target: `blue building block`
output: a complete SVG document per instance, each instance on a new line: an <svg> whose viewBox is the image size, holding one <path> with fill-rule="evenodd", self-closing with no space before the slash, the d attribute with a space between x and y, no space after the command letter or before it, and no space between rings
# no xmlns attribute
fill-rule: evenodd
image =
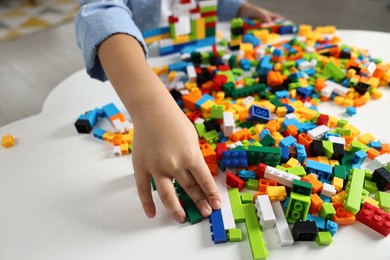
<svg viewBox="0 0 390 260"><path fill-rule="evenodd" d="M317 72L315 68L312 68L308 69L302 71L309 76L312 76L316 74Z"/></svg>
<svg viewBox="0 0 390 260"><path fill-rule="evenodd" d="M286 107L287 111L287 114L292 113L296 110L291 106L291 105L283 103L283 106Z"/></svg>
<svg viewBox="0 0 390 260"><path fill-rule="evenodd" d="M272 55L278 57L282 57L284 53L282 49L278 48L275 48L273 52L272 51Z"/></svg>
<svg viewBox="0 0 390 260"><path fill-rule="evenodd" d="M281 91L276 91L275 93L275 97L279 99L288 98L289 98L290 95L288 91L286 90L279 90Z"/></svg>
<svg viewBox="0 0 390 260"><path fill-rule="evenodd" d="M159 36L165 34L170 33L170 30L168 26L165 27L157 28L155 28L146 30L143 32L143 36L145 39L148 38L156 36Z"/></svg>
<svg viewBox="0 0 390 260"><path fill-rule="evenodd" d="M326 226L326 224L325 219L318 216L315 216L311 214L307 214L306 220L314 221L316 224L318 229L321 230L325 230Z"/></svg>
<svg viewBox="0 0 390 260"><path fill-rule="evenodd" d="M279 29L279 34L281 35L292 34L294 30L294 26L292 25L283 25L285 26L281 26Z"/></svg>
<svg viewBox="0 0 390 260"><path fill-rule="evenodd" d="M301 163L302 163L306 160L307 156L306 150L304 145L300 144L296 144L295 146L297 151L297 160Z"/></svg>
<svg viewBox="0 0 390 260"><path fill-rule="evenodd" d="M264 129L260 132L259 136L261 140L262 139L267 135L271 135L271 133L268 129Z"/></svg>
<svg viewBox="0 0 390 260"><path fill-rule="evenodd" d="M256 121L262 123L267 123L270 119L270 111L268 108L262 107L256 105L252 105L249 110L249 116L252 121Z"/></svg>
<svg viewBox="0 0 390 260"><path fill-rule="evenodd" d="M290 158L290 154L289 147L287 146L283 147L281 149L281 161L282 163L286 163Z"/></svg>
<svg viewBox="0 0 390 260"><path fill-rule="evenodd" d="M282 128L284 129L288 129L286 128L290 125L294 125L299 131L300 126L301 128L301 124L296 118L292 118L290 119L284 120L282 124Z"/></svg>
<svg viewBox="0 0 390 260"><path fill-rule="evenodd" d="M109 118L120 113L119 109L112 103L111 103L109 104L108 104L102 107L103 110L106 117Z"/></svg>
<svg viewBox="0 0 390 260"><path fill-rule="evenodd" d="M261 44L260 40L253 35L251 34L245 34L242 39L242 42L246 43L250 43L255 47L259 46Z"/></svg>
<svg viewBox="0 0 390 260"><path fill-rule="evenodd" d="M324 201L322 202L330 203L331 202L331 198L322 194L319 195L319 197Z"/></svg>
<svg viewBox="0 0 390 260"><path fill-rule="evenodd" d="M341 137L341 135L336 133L330 133L329 131L324 134L324 138L325 140L329 140L329 137L332 136L337 137Z"/></svg>
<svg viewBox="0 0 390 260"><path fill-rule="evenodd" d="M191 54L196 51L197 51L197 49L205 47L210 46L216 43L216 37L212 36L201 40L197 40L196 42L192 42L185 44L183 44L175 49L175 51L170 53L165 52L165 54L171 54L175 52L179 52L182 54L187 53ZM161 53L161 48L160 50L160 55Z"/></svg>
<svg viewBox="0 0 390 260"><path fill-rule="evenodd" d="M348 108L347 106L346 113L347 114L351 116L355 115L357 112L356 108L352 106L349 106Z"/></svg>
<svg viewBox="0 0 390 260"><path fill-rule="evenodd" d="M100 128L95 128L92 133L94 137L95 137L99 139L104 140L103 137L103 136L106 132L106 131Z"/></svg>
<svg viewBox="0 0 390 260"><path fill-rule="evenodd" d="M249 59L242 58L240 61L240 67L245 71L250 71L251 67L251 63Z"/></svg>
<svg viewBox="0 0 390 260"><path fill-rule="evenodd" d="M333 237L338 230L338 223L335 222L331 220L327 220L326 223L325 230L330 232Z"/></svg>
<svg viewBox="0 0 390 260"><path fill-rule="evenodd" d="M209 219L210 225L211 223L210 229L212 233L212 240L213 240L215 244L224 243L228 242L227 241L226 232L225 232L221 209L217 210L213 210L210 216L209 215Z"/></svg>
<svg viewBox="0 0 390 260"><path fill-rule="evenodd" d="M86 113L79 116L79 117L74 124L79 134L80 133L90 133L96 124L97 120L97 114L95 110L91 110Z"/></svg>
<svg viewBox="0 0 390 260"><path fill-rule="evenodd" d="M238 177L246 181L250 179L256 179L256 173L254 171L244 170L240 170L239 173Z"/></svg>
<svg viewBox="0 0 390 260"><path fill-rule="evenodd" d="M382 146L382 144L380 142L376 141L370 141L368 145L368 146L373 148L379 151L381 150Z"/></svg>
<svg viewBox="0 0 390 260"><path fill-rule="evenodd" d="M248 166L248 164L247 155L245 150L234 150L230 151L223 151L222 154L223 165L226 167L244 167Z"/></svg>
<svg viewBox="0 0 390 260"><path fill-rule="evenodd" d="M366 159L368 155L364 151L360 150L359 150L353 154L352 160L352 164L355 165L362 165L365 160Z"/></svg>
<svg viewBox="0 0 390 260"><path fill-rule="evenodd" d="M195 102L195 105L196 109L200 111L201 109L201 105L205 103L205 102L209 100L213 101L215 100L214 97L208 94L204 94L199 100Z"/></svg>
<svg viewBox="0 0 390 260"><path fill-rule="evenodd" d="M281 140L280 139L279 145L281 148L286 147L288 147L293 145L298 141L292 136L290 135L286 137Z"/></svg>
<svg viewBox="0 0 390 260"><path fill-rule="evenodd" d="M332 166L326 164L311 160L307 160L306 163L305 168L306 172L316 173L320 178L329 179L329 178L332 173Z"/></svg>
<svg viewBox="0 0 390 260"><path fill-rule="evenodd" d="M186 72L186 68L189 64L188 63L184 61L179 61L181 62L172 63L168 65L168 68L169 72L174 71L179 71Z"/></svg>

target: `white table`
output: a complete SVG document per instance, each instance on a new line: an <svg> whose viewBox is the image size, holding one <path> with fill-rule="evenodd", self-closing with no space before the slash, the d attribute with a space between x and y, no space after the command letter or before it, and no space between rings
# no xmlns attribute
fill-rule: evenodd
<svg viewBox="0 0 390 260"><path fill-rule="evenodd" d="M243 242L213 245L207 219L196 225L176 224L163 208L155 193L158 216L152 221L145 217L137 197L130 155L114 159L111 146L88 135L77 134L73 124L79 115L85 111L113 102L123 110L123 106L109 84L91 80L84 71L79 71L59 84L48 97L40 114L5 126L0 129L0 137L11 132L17 139L17 145L10 149L0 149L0 260L11 260L27 259L32 260L127 259L251 259L251 252L246 235ZM335 236L333 246L319 247L314 243L297 243L292 247L278 247L273 241L276 235L271 231L264 232L268 245L269 259L331 259L337 257L341 259L389 259L390 237L385 238L356 221L352 226L342 227ZM390 111L390 94L387 87L382 100L369 102L366 106L359 108L357 115L348 119L364 132L370 132L377 137L390 138L388 130L390 119L383 111ZM374 56L382 57L390 63L390 34L376 32L339 30L339 34L345 43L371 49ZM322 112L342 117L345 109L327 103L321 106ZM157 66L167 62L162 57L149 61ZM246 227L239 225L244 233ZM103 127L110 125L105 121Z"/></svg>

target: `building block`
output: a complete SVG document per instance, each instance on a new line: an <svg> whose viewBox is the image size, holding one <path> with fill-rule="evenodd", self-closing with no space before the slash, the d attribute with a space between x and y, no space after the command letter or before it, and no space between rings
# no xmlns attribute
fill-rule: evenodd
<svg viewBox="0 0 390 260"><path fill-rule="evenodd" d="M238 242L242 241L242 234L241 229L237 228L231 228L233 229L228 229L227 232L227 240L230 242Z"/></svg>
<svg viewBox="0 0 390 260"><path fill-rule="evenodd" d="M256 213L255 208L253 204L245 204L244 203L243 208L245 215L245 223L252 252L253 259L260 260L266 259L268 255L268 252L266 248L266 244L263 238L262 232L260 228L259 222L258 222Z"/></svg>
<svg viewBox="0 0 390 260"><path fill-rule="evenodd" d="M246 151L223 151L222 153L223 163L225 167L244 167L248 166L247 156Z"/></svg>
<svg viewBox="0 0 390 260"><path fill-rule="evenodd" d="M7 134L2 137L1 143L2 147L7 148L13 147L15 144L15 139L11 134Z"/></svg>
<svg viewBox="0 0 390 260"><path fill-rule="evenodd" d="M281 158L281 149L276 147L251 146L249 146L247 151L248 163L249 164L256 164L263 163L274 167L279 164L280 164Z"/></svg>
<svg viewBox="0 0 390 260"><path fill-rule="evenodd" d="M294 223L298 220L306 220L306 216L309 210L310 204L310 196L299 194L291 191L288 207L286 211L286 218L288 222L293 224Z"/></svg>
<svg viewBox="0 0 390 260"><path fill-rule="evenodd" d="M96 110L91 110L86 113L81 115L80 115L74 124L78 133L90 133L96 124L98 118ZM111 112L112 109L108 111L106 112ZM108 105L106 105L110 107L112 106Z"/></svg>
<svg viewBox="0 0 390 260"><path fill-rule="evenodd" d="M390 189L390 173L386 168L382 167L377 169L373 172L373 173L371 181L375 182L376 183L379 190L381 191L385 191L389 189Z"/></svg>
<svg viewBox="0 0 390 260"><path fill-rule="evenodd" d="M249 179L246 183L246 187L248 190L252 190L256 191L258 190L259 180L255 179Z"/></svg>
<svg viewBox="0 0 390 260"><path fill-rule="evenodd" d="M355 216L351 213L345 210L342 204L343 203L333 203L333 205L336 211L336 215L334 217L333 215L332 221L336 222L339 226L344 225L348 225L352 224L355 220Z"/></svg>
<svg viewBox="0 0 390 260"><path fill-rule="evenodd" d="M242 192L241 195L241 200L242 204L254 203L253 202L253 194L250 192Z"/></svg>
<svg viewBox="0 0 390 260"><path fill-rule="evenodd" d="M376 199L379 203L379 207L388 213L390 213L390 193L386 192L383 192L379 191L376 195L375 197Z"/></svg>
<svg viewBox="0 0 390 260"><path fill-rule="evenodd" d="M336 212L334 208L332 203L323 203L321 208L319 212L318 213L319 216L325 219L329 219L333 217L336 213Z"/></svg>
<svg viewBox="0 0 390 260"><path fill-rule="evenodd" d="M313 173L311 173L302 178L302 180L310 182L312 185L312 193L317 193L321 191L323 187L323 185L317 178Z"/></svg>
<svg viewBox="0 0 390 260"><path fill-rule="evenodd" d="M321 177L325 179L329 179L329 178L332 173L332 168L330 165L318 162L311 160L307 160L305 166L306 172L315 173Z"/></svg>
<svg viewBox="0 0 390 260"><path fill-rule="evenodd" d="M203 217L199 211L195 204L189 196L180 185L176 180L174 184L177 193L180 200L182 201L184 210L185 210L187 217L190 223L193 224L197 223L203 220Z"/></svg>
<svg viewBox="0 0 390 260"><path fill-rule="evenodd" d="M309 212L310 214L314 214L318 213L322 206L323 202L323 201L317 193L313 193L315 194L311 194L310 196L311 204L310 202Z"/></svg>
<svg viewBox="0 0 390 260"><path fill-rule="evenodd" d="M280 170L270 166L267 166L264 173L264 178L271 180L277 181L279 183L283 185L291 188L292 186L293 180L295 179L299 180L300 179L299 177Z"/></svg>
<svg viewBox="0 0 390 260"><path fill-rule="evenodd" d="M221 209L217 210L213 210L210 216L209 215L209 219L210 225L211 223L210 229L212 233L212 240L213 240L215 244L224 243L228 242L227 241L226 233L224 227L222 216Z"/></svg>
<svg viewBox="0 0 390 260"><path fill-rule="evenodd" d="M365 202L362 207L359 213L356 217L356 219L384 236L387 236L390 232L390 213L388 213L379 208L374 206L369 203Z"/></svg>
<svg viewBox="0 0 390 260"><path fill-rule="evenodd" d="M255 105L252 105L249 110L249 118L250 116L251 120L256 121L260 123L267 123L270 119L270 110L267 108Z"/></svg>
<svg viewBox="0 0 390 260"><path fill-rule="evenodd" d="M288 224L286 218L284 214L283 208L280 202L278 201L274 201L276 202L271 202L272 208L274 212L276 219L276 220L275 224L279 239L279 245L282 246L289 246L293 245L294 241Z"/></svg>
<svg viewBox="0 0 390 260"><path fill-rule="evenodd" d="M284 201L287 195L286 189L285 186L267 186L266 191L267 194L271 202L272 201Z"/></svg>
<svg viewBox="0 0 390 260"><path fill-rule="evenodd" d="M317 236L316 239L316 243L320 246L329 246L333 241L333 239L331 233L328 231L320 231Z"/></svg>
<svg viewBox="0 0 390 260"><path fill-rule="evenodd" d="M243 207L238 189L236 188L230 188L229 190L228 188L228 193L231 205L234 218L235 222L237 223L241 223L245 221L245 215L243 209Z"/></svg>
<svg viewBox="0 0 390 260"><path fill-rule="evenodd" d="M364 171L360 170L361 169L354 168L351 173L351 175L347 184L347 192L346 197L344 203L344 207L345 209L353 214L357 214L360 209L362 198L364 179L365 175Z"/></svg>
<svg viewBox="0 0 390 260"><path fill-rule="evenodd" d="M299 220L294 223L292 230L292 234L294 241L315 241L316 238L318 233L318 229L316 223L313 221L307 220L309 221L303 221Z"/></svg>
<svg viewBox="0 0 390 260"><path fill-rule="evenodd" d="M272 228L275 226L276 218L272 208L271 202L268 196L266 195L258 195L255 201L255 206L257 210L257 214L259 218L259 221L260 225L263 229L267 229Z"/></svg>
<svg viewBox="0 0 390 260"><path fill-rule="evenodd" d="M306 182L299 180L294 179L291 191L297 193L304 195L310 196L312 193L312 185L310 182Z"/></svg>
<svg viewBox="0 0 390 260"><path fill-rule="evenodd" d="M231 172L226 172L226 183L229 187L233 188L237 188L241 191L245 186L245 181L240 178Z"/></svg>
<svg viewBox="0 0 390 260"><path fill-rule="evenodd" d="M329 231L330 232L332 236L334 236L338 230L338 225L337 223L332 221L328 219L326 222L326 224L325 231Z"/></svg>

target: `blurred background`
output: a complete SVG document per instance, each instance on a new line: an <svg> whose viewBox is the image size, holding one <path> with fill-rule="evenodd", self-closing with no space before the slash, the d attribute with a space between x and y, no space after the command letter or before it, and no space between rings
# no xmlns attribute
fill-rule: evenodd
<svg viewBox="0 0 390 260"><path fill-rule="evenodd" d="M40 112L44 101L52 89L65 78L84 67L80 51L75 42L73 18L78 8L77 0L0 0L0 126L4 125L23 118L34 115ZM316 0L249 0L252 2L278 13L295 22L315 25L334 25L339 29L376 30L374 31L390 32L390 0L328 0L324 1Z"/></svg>

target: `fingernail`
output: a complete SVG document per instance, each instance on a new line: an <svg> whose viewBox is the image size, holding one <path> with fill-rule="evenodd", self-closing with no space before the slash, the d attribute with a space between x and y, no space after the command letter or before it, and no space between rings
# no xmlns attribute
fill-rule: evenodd
<svg viewBox="0 0 390 260"><path fill-rule="evenodd" d="M179 216L175 215L174 218L177 222L182 223L184 223L186 220L186 216Z"/></svg>
<svg viewBox="0 0 390 260"><path fill-rule="evenodd" d="M206 217L210 215L211 213L211 209L209 205L204 205L206 206L202 206L201 211L202 216Z"/></svg>

